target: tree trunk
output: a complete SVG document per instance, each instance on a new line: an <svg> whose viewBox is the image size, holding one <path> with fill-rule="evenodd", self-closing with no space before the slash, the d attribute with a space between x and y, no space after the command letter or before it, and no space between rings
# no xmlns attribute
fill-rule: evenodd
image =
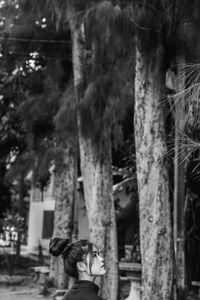
<svg viewBox="0 0 200 300"><path fill-rule="evenodd" d="M117 299L118 287L118 275L117 252L117 245L116 230L114 206L112 195L112 180L111 157L111 142L109 138L106 145L107 153L104 152L102 156L96 153L102 153L101 149L97 149L91 138L87 138L82 134L81 125L81 119L78 113L79 136L81 163L81 169L83 178L84 190L89 226L90 236L90 240L101 249L105 250L105 260L107 269L107 273L103 282L101 292L104 299L115 300ZM77 104L83 97L85 89L86 78L84 38L84 33L83 26L72 21L70 23L73 47L73 58L74 84Z"/></svg>
<svg viewBox="0 0 200 300"><path fill-rule="evenodd" d="M136 157L140 219L140 239L142 263L142 300L166 300L170 298L172 287L172 232L170 212L168 177L167 166L165 157L167 152L164 122L160 103L164 91L165 73L162 69L162 49L158 48L155 54L154 60L150 61L148 67L143 55L137 48L136 53L135 103L134 125L135 129Z"/></svg>
<svg viewBox="0 0 200 300"><path fill-rule="evenodd" d="M102 289L102 297L105 299L117 299L118 285L117 241L115 219L115 215L112 191L112 180L111 157L111 147L108 140L107 154L102 157L98 156L98 151L91 141L81 137L80 140L81 167L84 185L84 193L86 204L89 224L90 240L101 249L106 250L105 256L106 274L104 277Z"/></svg>
<svg viewBox="0 0 200 300"><path fill-rule="evenodd" d="M56 237L67 238L72 239L73 223L73 214L74 210L75 202L77 198L76 194L77 190L77 141L75 137L74 140L68 141L68 145L65 151L64 156L64 162L62 162L62 166L57 166L55 172L55 208L54 225L54 229L53 236ZM50 273L50 277L53 278L55 286L59 288L63 288L66 287L66 279L63 268L63 262L61 256L59 259L52 257L51 260Z"/></svg>
<svg viewBox="0 0 200 300"><path fill-rule="evenodd" d="M19 196L18 209L18 213L21 219L23 216L23 208L24 200L25 182L25 178L24 171L21 171L19 183ZM16 253L17 259L19 259L21 250L21 244L22 234L21 229L22 231L21 227L18 231L16 247Z"/></svg>
<svg viewBox="0 0 200 300"><path fill-rule="evenodd" d="M185 118L185 106L184 99L185 95L183 94L181 97L175 104L175 146L174 169L174 246L175 250L176 270L177 299L181 300L184 299L186 290L185 265L185 163L184 159L183 146L182 135L184 130ZM185 89L184 72L184 59L180 57L177 61L176 93L179 93Z"/></svg>

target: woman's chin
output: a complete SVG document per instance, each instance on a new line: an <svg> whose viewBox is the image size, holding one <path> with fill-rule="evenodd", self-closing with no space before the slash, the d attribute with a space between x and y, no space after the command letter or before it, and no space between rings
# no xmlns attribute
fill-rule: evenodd
<svg viewBox="0 0 200 300"><path fill-rule="evenodd" d="M105 275L106 271L104 268L101 272L101 275Z"/></svg>
<svg viewBox="0 0 200 300"><path fill-rule="evenodd" d="M95 274L96 273L91 273L95 276L101 276L105 275L106 271L107 270L103 269L101 271Z"/></svg>

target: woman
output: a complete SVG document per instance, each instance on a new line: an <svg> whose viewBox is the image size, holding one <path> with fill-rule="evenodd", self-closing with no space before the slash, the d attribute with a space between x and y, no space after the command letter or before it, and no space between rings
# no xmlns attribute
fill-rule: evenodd
<svg viewBox="0 0 200 300"><path fill-rule="evenodd" d="M101 276L105 274L104 260L97 248L91 243L87 240L80 240L70 243L68 239L53 238L50 242L49 251L53 256L57 256L62 255L64 266L65 273L69 276L75 278L76 280L74 284L71 288L65 295L62 300L103 300L97 295L99 287L94 283L96 276Z"/></svg>

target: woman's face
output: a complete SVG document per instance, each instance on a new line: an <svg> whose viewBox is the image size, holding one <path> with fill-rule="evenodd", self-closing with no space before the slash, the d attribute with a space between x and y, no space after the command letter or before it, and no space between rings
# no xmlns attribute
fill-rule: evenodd
<svg viewBox="0 0 200 300"><path fill-rule="evenodd" d="M103 257L102 252L100 252L94 245L93 248L91 252L89 253L88 254L86 258L88 270L90 275L98 276L103 275L106 273L104 262L104 258Z"/></svg>

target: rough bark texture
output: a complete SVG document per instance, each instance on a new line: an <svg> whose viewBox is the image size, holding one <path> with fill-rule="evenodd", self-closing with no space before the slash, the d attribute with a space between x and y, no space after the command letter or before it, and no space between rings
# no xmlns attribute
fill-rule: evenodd
<svg viewBox="0 0 200 300"><path fill-rule="evenodd" d="M115 215L112 191L111 152L109 142L108 143L107 154L103 159L97 155L97 151L91 141L80 138L81 166L84 184L84 193L86 204L89 224L90 240L101 249L106 250L105 255L106 274L104 277L102 289L102 295L104 299L117 299L118 285L117 239L116 232Z"/></svg>
<svg viewBox="0 0 200 300"><path fill-rule="evenodd" d="M112 197L112 183L111 160L111 149L110 140L107 141L107 153L102 156L96 154L103 152L99 149L97 150L93 142L82 135L81 128L81 120L78 114L80 151L81 161L81 168L84 186L84 193L88 217L90 234L90 240L101 249L105 250L105 258L107 270L107 273L103 282L101 291L104 299L115 300L117 299L118 287L118 275L117 252L117 244L115 218L114 205ZM84 34L82 26L78 26L71 21L70 25L71 29L73 48L73 59L74 81L75 90L77 102L78 102L82 99L85 89L85 61Z"/></svg>
<svg viewBox="0 0 200 300"><path fill-rule="evenodd" d="M24 171L21 171L19 183L19 191L18 208L18 213L21 218L23 215L24 194L25 188L25 178ZM21 245L21 241L22 235L20 230L19 229L18 234L16 248L16 255L18 259L20 257Z"/></svg>
<svg viewBox="0 0 200 300"><path fill-rule="evenodd" d="M165 157L167 151L163 117L160 103L163 91L164 79L165 74L159 69L161 61L162 51L158 48L153 61L149 62L148 67L144 62L144 58L137 48L136 55L135 102L135 132L136 156L140 218L140 239L142 263L142 300L165 300L170 299L172 284L172 234L169 199L168 175ZM155 61L157 68L155 70Z"/></svg>
<svg viewBox="0 0 200 300"><path fill-rule="evenodd" d="M69 238L69 240L72 236L73 224L73 218L74 204L76 199L77 181L77 171L76 162L77 158L76 153L76 138L70 145L65 151L65 155L63 164L56 169L55 174L55 209L54 224L54 228L53 237ZM56 287L61 288L66 287L66 279L63 268L63 263L62 258L57 258L51 257L50 275L54 280Z"/></svg>

